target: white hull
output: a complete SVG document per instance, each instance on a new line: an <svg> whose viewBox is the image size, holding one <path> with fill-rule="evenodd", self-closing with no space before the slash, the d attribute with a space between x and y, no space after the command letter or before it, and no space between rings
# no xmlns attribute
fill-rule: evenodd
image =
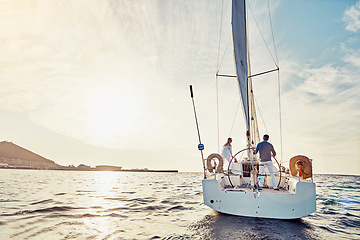
<svg viewBox="0 0 360 240"><path fill-rule="evenodd" d="M211 208L219 212L233 215L253 217L280 219L295 219L307 216L316 210L316 200L315 183L311 182L300 182L292 178L287 179L288 190L275 191L272 189L264 189L260 192L254 191L246 187L224 188L224 180L227 176L220 179L206 179L202 180L204 203Z"/></svg>

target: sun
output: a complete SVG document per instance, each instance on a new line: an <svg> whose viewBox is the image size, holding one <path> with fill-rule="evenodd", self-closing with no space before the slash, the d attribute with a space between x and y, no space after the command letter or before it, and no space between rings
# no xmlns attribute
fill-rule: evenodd
<svg viewBox="0 0 360 240"><path fill-rule="evenodd" d="M141 118L142 112L140 105L139 99L132 97L135 95L130 91L126 91L126 89L121 89L117 87L111 89L111 86L99 88L91 97L88 103L88 110L85 121L85 126L88 137L91 142L110 147L114 145L121 144L121 142L138 134L137 127Z"/></svg>

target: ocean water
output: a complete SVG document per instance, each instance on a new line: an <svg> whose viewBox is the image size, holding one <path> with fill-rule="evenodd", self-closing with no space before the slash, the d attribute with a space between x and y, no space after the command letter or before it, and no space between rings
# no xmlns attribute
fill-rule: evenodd
<svg viewBox="0 0 360 240"><path fill-rule="evenodd" d="M328 239L360 239L360 176L316 175L315 180L317 187L317 211L307 217L296 220L275 220L233 216L219 213L202 204L201 173L142 173L120 172L86 172L23 170L8 170L0 169L0 239L175 239Z"/></svg>

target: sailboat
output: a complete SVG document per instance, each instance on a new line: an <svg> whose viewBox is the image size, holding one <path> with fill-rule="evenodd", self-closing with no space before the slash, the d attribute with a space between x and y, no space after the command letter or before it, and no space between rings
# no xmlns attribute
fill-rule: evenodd
<svg viewBox="0 0 360 240"><path fill-rule="evenodd" d="M238 161L233 163L232 172L223 169L223 159L221 155L217 153L213 153L204 159L204 146L201 142L194 102L192 86L190 86L191 97L193 102L195 116L199 139L199 143L198 147L201 152L204 171L204 177L202 181L203 195L204 204L219 212L232 215L263 218L282 219L297 219L307 216L316 210L316 187L313 181L312 168L312 160L305 156L301 155L297 155L290 159L288 169L278 164L278 170L275 175L277 186L273 186L272 182L268 174L259 175L259 167L262 163L253 151L259 141L258 127L257 124L252 83L252 77L249 73L249 55L247 37L246 9L245 0L232 0L232 32L233 46L236 69L236 76L239 86L246 127L246 132L245 134L247 143L246 147L235 154L232 161L242 153L244 157ZM259 177L264 178L264 185L260 189L259 184Z"/></svg>

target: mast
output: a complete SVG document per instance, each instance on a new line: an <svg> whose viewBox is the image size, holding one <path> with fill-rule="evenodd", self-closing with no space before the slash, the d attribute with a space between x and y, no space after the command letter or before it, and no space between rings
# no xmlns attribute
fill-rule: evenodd
<svg viewBox="0 0 360 240"><path fill-rule="evenodd" d="M247 49L248 53L248 66L249 72L248 70L249 77L248 75L249 97L249 101L250 107L249 105L250 113L250 139L248 142L248 147L252 146L256 146L260 141L260 137L259 135L257 118L256 114L255 99L252 84L251 72L249 48ZM248 154L250 158L253 158L252 153L252 152Z"/></svg>

